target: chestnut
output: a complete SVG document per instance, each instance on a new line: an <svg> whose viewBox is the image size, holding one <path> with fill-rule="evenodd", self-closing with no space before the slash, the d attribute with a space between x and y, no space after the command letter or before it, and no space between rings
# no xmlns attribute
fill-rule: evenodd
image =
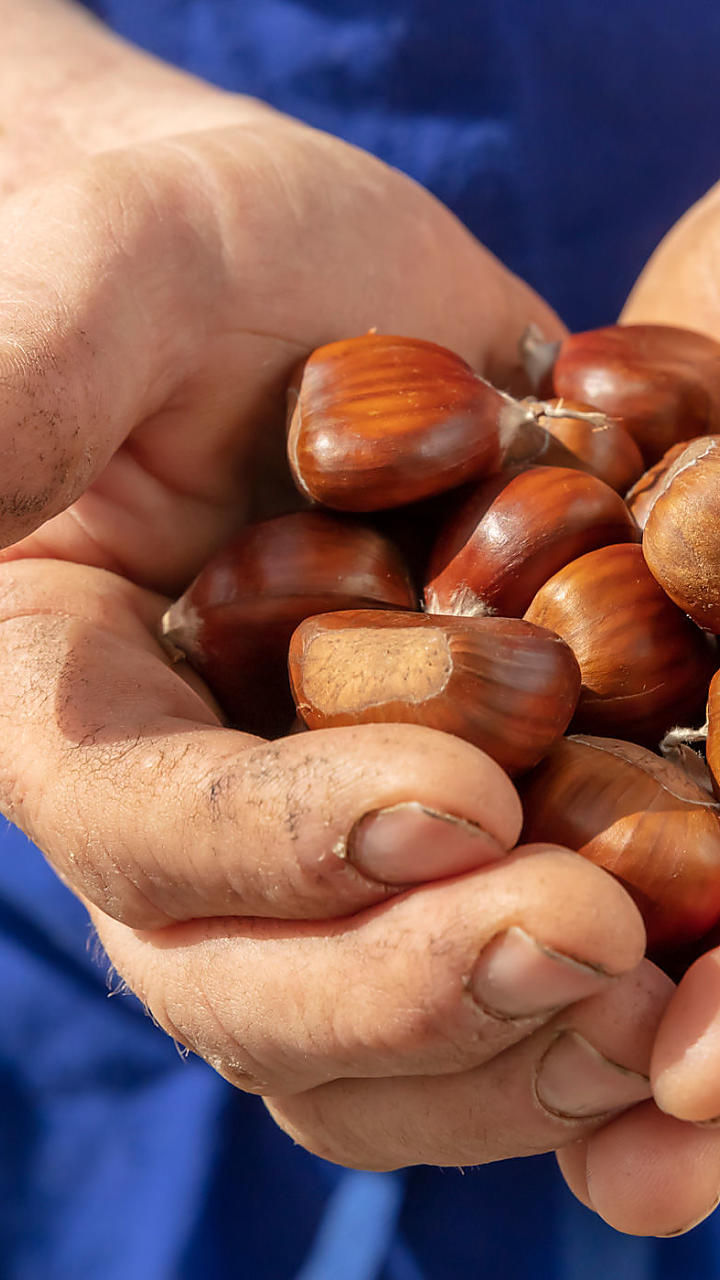
<svg viewBox="0 0 720 1280"><path fill-rule="evenodd" d="M639 446L647 465L654 464L669 447L681 440L720 431L720 344L707 335L671 326L646 324L642 325L611 326L569 336L561 344L552 373L555 395L588 402L620 420Z"/></svg>
<svg viewBox="0 0 720 1280"><path fill-rule="evenodd" d="M522 842L547 841L568 846L615 875L634 897L646 923L649 947L654 951L678 946L705 934L720 918L720 820L717 807L704 790L688 777L683 769L636 744L609 738L572 736L556 743L538 767L519 784L525 817Z"/></svg>
<svg viewBox="0 0 720 1280"><path fill-rule="evenodd" d="M581 471L539 466L528 470L507 470L482 482L473 490L441 530L430 559L425 597L427 611L440 614L522 616L542 584L563 566L588 551L610 543L639 540L640 534L620 495L599 479Z"/></svg>
<svg viewBox="0 0 720 1280"><path fill-rule="evenodd" d="M574 464L596 476L619 493L624 493L643 472L643 459L639 447L620 421L596 410L594 406L578 401L549 398L545 412L539 415L538 421L558 444L562 445L575 460ZM552 460L552 465L574 465L568 462L561 463Z"/></svg>
<svg viewBox="0 0 720 1280"><path fill-rule="evenodd" d="M332 508L351 511L368 511L404 505L443 491L499 468L507 444L522 423L533 421L533 411L483 380L458 356L440 346L423 340L372 333L320 347L307 358L300 380L289 389L288 459L294 480L304 496Z"/></svg>
<svg viewBox="0 0 720 1280"><path fill-rule="evenodd" d="M665 475L647 519L642 542L643 552L650 571L673 601L701 627L715 633L720 632L720 436L709 436L691 442L674 460Z"/></svg>
<svg viewBox="0 0 720 1280"><path fill-rule="evenodd" d="M680 441L668 449L656 463L641 475L625 494L625 501L640 529L644 529L647 519L657 497L662 490L667 473L677 457L686 449L688 441Z"/></svg>
<svg viewBox="0 0 720 1280"><path fill-rule="evenodd" d="M568 726L580 689L580 671L569 647L555 635L518 619L448 617L407 613L345 611L306 619L292 636L289 652L290 680L298 713L311 728L380 722L415 723L452 733L483 749L510 774L518 774L534 765Z"/></svg>
<svg viewBox="0 0 720 1280"><path fill-rule="evenodd" d="M572 647L581 668L583 684L573 727L582 732L617 733L640 742L657 741L671 725L688 722L704 705L708 683L716 664L715 643L674 605L650 573L639 544L626 543L593 550L565 566L542 586L524 615L526 619L556 632Z"/></svg>
<svg viewBox="0 0 720 1280"><path fill-rule="evenodd" d="M709 687L706 714L706 759L715 794L720 800L720 671L713 676Z"/></svg>
<svg viewBox="0 0 720 1280"><path fill-rule="evenodd" d="M405 565L394 545L375 531L324 512L304 511L252 524L210 560L179 600L169 608L162 622L163 643L175 657L184 657L201 674L230 720L246 731L270 737L290 726L293 710L286 669L288 643L293 630L303 618L335 608L391 607L413 609L417 600Z"/></svg>

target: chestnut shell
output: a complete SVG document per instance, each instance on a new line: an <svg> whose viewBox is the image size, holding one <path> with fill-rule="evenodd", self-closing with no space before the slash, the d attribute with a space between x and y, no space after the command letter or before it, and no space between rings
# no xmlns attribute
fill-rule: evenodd
<svg viewBox="0 0 720 1280"><path fill-rule="evenodd" d="M619 419L638 444L647 465L652 465L666 450L679 441L720 430L720 344L707 335L671 326L643 324L610 326L568 336L562 343L552 372L555 394L588 402Z"/></svg>
<svg viewBox="0 0 720 1280"><path fill-rule="evenodd" d="M387 722L419 724L451 733L483 749L511 775L532 767L565 730L572 715L580 688L580 672L571 651L559 637L519 619L449 617L408 613L344 611L306 619L292 637L289 652L290 679L298 713L311 728Z"/></svg>
<svg viewBox="0 0 720 1280"><path fill-rule="evenodd" d="M720 918L720 817L709 796L682 769L638 745L611 738L572 736L557 743L533 772L520 782L520 791L525 817L522 841L548 841L565 845L614 874L633 896L645 920L650 949L663 950L686 943L705 934Z"/></svg>
<svg viewBox="0 0 720 1280"><path fill-rule="evenodd" d="M275 737L291 724L293 709L287 675L287 651L290 638L301 619L335 608L415 608L417 599L406 566L394 545L377 532L348 519L307 510L250 525L211 559L180 599L167 612L163 621L163 641L173 654L183 654L205 680L231 722L245 731Z"/></svg>
<svg viewBox="0 0 720 1280"><path fill-rule="evenodd" d="M579 732L619 734L641 743L655 744L674 724L691 722L704 706L708 684L717 663L716 643L689 620L672 602L649 572L639 544L627 543L597 549L568 564L543 585L525 614L527 619L559 633L573 649L583 674L583 685L573 726Z"/></svg>

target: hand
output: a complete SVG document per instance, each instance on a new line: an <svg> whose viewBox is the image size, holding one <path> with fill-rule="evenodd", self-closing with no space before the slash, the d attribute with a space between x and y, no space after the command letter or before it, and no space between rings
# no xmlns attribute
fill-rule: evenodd
<svg viewBox="0 0 720 1280"><path fill-rule="evenodd" d="M663 1223L689 1226L705 1217L717 1204L720 1193L720 1133L688 1122L707 1122L720 1115L720 951L712 950L698 960L684 977L663 1018L652 1055L651 1072L655 1100L621 1117L589 1141L566 1149L559 1157L562 1169L575 1193L619 1229L654 1235ZM688 212L668 234L641 274L620 317L626 323L664 323L699 330L720 339L720 258L720 188L716 188Z"/></svg>
<svg viewBox="0 0 720 1280"><path fill-rule="evenodd" d="M660 323L676 325L704 332L720 341L720 300L718 296L720 273L718 254L720 247L720 183L686 212L665 237L641 273L627 301L621 319L627 323Z"/></svg>
<svg viewBox="0 0 720 1280"><path fill-rule="evenodd" d="M520 812L513 786L480 751L428 729L376 725L265 742L222 727L199 680L169 663L155 636L166 600L244 520L282 438L283 385L298 357L320 342L377 327L445 342L502 383L514 373L517 337L531 320L553 337L562 327L538 298L505 271L427 193L364 154L268 111L162 71L155 94L152 67L112 44L111 104L117 108L122 65L135 90L129 121L67 106L72 144L57 151L74 166L37 185L32 153L1 210L0 397L7 449L0 481L0 513L7 550L0 573L0 717L0 794L5 811L41 845L62 877L86 902L109 956L161 1025L241 1087L271 1095L274 1115L309 1146L350 1164L472 1163L573 1142L647 1094L648 1049L670 989L666 978L641 961L645 937L637 911L616 881L574 855L553 848L508 852L519 838ZM175 136L180 97L196 131ZM84 119L89 119L89 159L80 156Z"/></svg>

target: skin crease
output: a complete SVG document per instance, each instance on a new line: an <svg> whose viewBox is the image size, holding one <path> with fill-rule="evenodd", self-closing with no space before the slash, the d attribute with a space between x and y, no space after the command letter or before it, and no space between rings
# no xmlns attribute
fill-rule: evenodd
<svg viewBox="0 0 720 1280"><path fill-rule="evenodd" d="M281 441L282 390L291 366L313 346L375 326L444 343L504 384L514 377L517 337L531 319L550 337L563 333L558 320L417 186L367 156L245 99L218 92L125 47L75 8L48 0L0 1L5 36L0 65L0 241L4 248L0 313L0 417L8 441L0 491L0 527L6 546L0 580L3 745L0 749L0 796L4 810L40 843L65 881L85 900L112 962L162 1025L240 1087L273 1095L272 1113L313 1150L371 1167L498 1158L582 1141L605 1120L561 1121L535 1106L531 1088L550 1034L547 1016L498 1023L469 1000L466 980L484 944L517 923L546 946L609 972L607 992L574 1006L564 1018L622 1067L647 1072L653 1035L669 993L667 982L641 961L643 938L636 911L617 883L561 849L517 854L461 878L398 892L369 879L334 852L362 812L412 798L486 825L507 849L518 836L516 801L479 752L431 731L382 725L271 744L223 729L200 683L171 668L153 636L164 602L241 523L273 461L258 450L258 438ZM587 1186L602 1215L629 1231L663 1231L668 1200L652 1190L634 1213L624 1210L621 1172L635 1152L634 1109L612 1123L614 1159L592 1161L598 1137L586 1139ZM662 1115L649 1106L654 1155L672 1184L679 1148L696 1155L696 1130L684 1124L665 1147ZM371 1150L358 1151L357 1136L387 1098L397 1126ZM708 1177L682 1174L686 1209L696 1217L709 1210ZM510 1079L526 1120L509 1137L497 1118ZM470 1149L465 1136L465 1085L482 1100ZM704 1171L719 1157L720 1137L708 1134ZM369 965L378 974L375 985L351 986ZM432 1127L415 1122L432 1098ZM400 759L403 777L388 781L389 762Z"/></svg>

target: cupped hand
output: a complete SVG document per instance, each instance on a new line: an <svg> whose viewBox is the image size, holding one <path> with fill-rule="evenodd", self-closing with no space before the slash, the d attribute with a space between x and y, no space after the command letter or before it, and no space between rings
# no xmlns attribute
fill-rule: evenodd
<svg viewBox="0 0 720 1280"><path fill-rule="evenodd" d="M566 1178L577 1195L619 1229L646 1234L674 1234L688 1228L711 1212L720 1197L720 1132L713 1128L720 1114L720 953L713 948L695 962L679 984L661 1021L650 1062L654 1100L611 1122L601 1133L567 1148L558 1158ZM621 316L622 322L678 325L720 337L720 187L716 187L686 213L667 235L639 277Z"/></svg>
<svg viewBox="0 0 720 1280"><path fill-rule="evenodd" d="M572 854L552 848L517 850L521 811L512 785L484 754L448 736L409 726L374 726L297 736L270 743L223 727L201 682L169 661L156 636L161 612L212 552L275 493L282 452L283 385L299 357L321 342L377 328L441 341L502 384L513 377L519 333L532 320L552 337L562 328L541 301L497 263L426 192L368 156L266 110L172 77L152 99L152 69L143 64L126 124L88 119L89 147L57 145L69 166L40 183L31 161L0 211L0 417L5 444L0 483L0 527L7 546L0 569L0 794L4 810L39 843L67 884L86 902L110 958L162 1026L241 1087L269 1095L280 1124L329 1157L377 1168L403 1163L481 1161L569 1144L647 1095L648 1047L670 989L666 979L641 961L645 936L636 910L618 883Z"/></svg>

